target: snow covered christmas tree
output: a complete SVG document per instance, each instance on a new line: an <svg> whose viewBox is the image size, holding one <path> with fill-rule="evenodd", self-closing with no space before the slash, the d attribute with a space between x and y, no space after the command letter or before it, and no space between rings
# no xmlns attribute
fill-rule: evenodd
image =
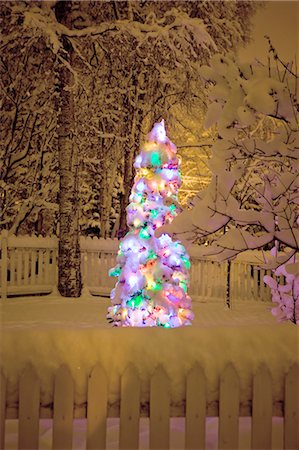
<svg viewBox="0 0 299 450"><path fill-rule="evenodd" d="M167 328L185 325L190 325L194 315L191 310L191 299L187 294L190 264L189 257L183 245L178 241L173 241L169 235L163 233L159 238L155 236L155 230L165 224L169 224L178 213L179 207L177 193L181 183L179 169L180 162L176 154L176 148L166 135L164 120L156 124L148 136L148 140L135 160L134 166L136 170L136 174L130 198L130 203L127 208L127 222L130 230L120 242L116 267L110 270L109 275L118 277L118 281L111 293L112 306L108 308L108 319L116 326L159 326Z"/></svg>

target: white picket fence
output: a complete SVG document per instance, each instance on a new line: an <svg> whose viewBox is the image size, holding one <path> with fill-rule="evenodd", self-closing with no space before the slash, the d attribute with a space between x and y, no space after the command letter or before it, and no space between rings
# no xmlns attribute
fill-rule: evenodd
<svg viewBox="0 0 299 450"><path fill-rule="evenodd" d="M207 399L208 383L203 369L198 363L186 374L184 407L180 416L185 418L185 449L206 449L206 417L211 416L219 417L218 440L218 449L239 449L239 416L251 416L251 449L271 450L272 446L272 419L274 415L283 417L283 449L299 449L298 419L299 415L298 386L299 369L296 364L291 367L282 381L284 394L277 407L273 402L272 378L269 370L265 364L261 365L252 380L252 397L245 407L240 403L240 378L233 365L229 362L219 378L219 398L210 405ZM139 374L134 365L130 364L120 378L120 394L118 410L112 414L108 402L109 383L107 375L99 364L91 371L88 378L85 409L80 408L80 416L87 420L84 449L106 449L107 418L112 415L120 418L119 449L138 449L140 434L139 425L141 416L149 417L149 448L167 450L170 446L170 420L173 416L171 412L170 380L162 366L157 366L148 382L149 388L149 403L146 408L140 401L141 381ZM5 426L7 418L18 418L18 449L39 449L39 420L43 418L52 418L52 449L73 449L73 438L74 418L78 416L74 402L74 381L67 366L63 365L57 370L53 384L52 401L48 408L42 408L40 397L43 386L32 366L28 366L19 376L19 400L14 410L6 408L7 379L1 373L1 395L0 448L5 449Z"/></svg>
<svg viewBox="0 0 299 450"><path fill-rule="evenodd" d="M0 282L2 299L8 296L38 293L51 293L57 284L57 256L58 242L56 236L51 238L20 236L9 236L3 231L0 235L1 250L0 269ZM82 272L84 286L94 295L108 295L115 284L116 280L108 276L108 272L115 264L119 241L110 239L81 238ZM196 247L191 247L189 251L191 259L190 286L189 291L191 296L202 299L215 299L221 301L225 298L227 274L227 263L219 263L210 258L200 258L196 256ZM270 272L259 268L257 261L251 260L241 255L231 262L231 271L230 288L231 300L256 300L269 301L271 297L270 289L263 282L264 275Z"/></svg>

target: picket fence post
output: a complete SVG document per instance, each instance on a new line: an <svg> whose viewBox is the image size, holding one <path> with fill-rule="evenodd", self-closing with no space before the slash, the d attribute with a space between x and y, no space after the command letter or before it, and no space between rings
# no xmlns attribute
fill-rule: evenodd
<svg viewBox="0 0 299 450"><path fill-rule="evenodd" d="M158 366L152 376L150 384L150 449L161 450L161 449L166 450L169 448L169 426L170 404L169 379L162 366Z"/></svg>
<svg viewBox="0 0 299 450"><path fill-rule="evenodd" d="M272 390L272 378L268 368L263 362L254 377L253 384L252 413L251 448L255 450L263 450L271 448L272 426L272 410L273 406L272 401L273 401Z"/></svg>
<svg viewBox="0 0 299 450"><path fill-rule="evenodd" d="M120 450L127 449L139 449L139 427L140 405L140 393L141 389L140 380L137 370L131 363L125 371L121 379L121 392L120 415L120 433L119 448Z"/></svg>
<svg viewBox="0 0 299 450"><path fill-rule="evenodd" d="M189 450L201 450L205 449L205 433L206 411L206 380L204 372L202 368L198 363L188 372L186 379L186 413L185 442L185 448Z"/></svg>
<svg viewBox="0 0 299 450"><path fill-rule="evenodd" d="M58 370L56 374L54 386L54 403L53 426L53 450L68 450L72 449L73 427L74 392L74 385L72 377L68 368L66 365L62 365Z"/></svg>
<svg viewBox="0 0 299 450"><path fill-rule="evenodd" d="M102 450L106 450L106 431L107 413L108 391L108 382L106 374L100 364L97 364L94 368L89 376L88 383L87 413L87 433L86 446L87 450L97 449Z"/></svg>
<svg viewBox="0 0 299 450"><path fill-rule="evenodd" d="M225 368L220 378L219 407L219 439L218 448L230 450L238 447L239 429L238 431L239 419L239 377L233 365L230 362Z"/></svg>
<svg viewBox="0 0 299 450"><path fill-rule="evenodd" d="M34 450L39 448L39 420L40 398L40 381L31 365L29 365L21 376L19 386L19 434L18 438L20 450L25 449L29 449Z"/></svg>
<svg viewBox="0 0 299 450"><path fill-rule="evenodd" d="M6 230L2 230L1 235L1 297L4 301L7 297L7 280L8 258L8 231Z"/></svg>

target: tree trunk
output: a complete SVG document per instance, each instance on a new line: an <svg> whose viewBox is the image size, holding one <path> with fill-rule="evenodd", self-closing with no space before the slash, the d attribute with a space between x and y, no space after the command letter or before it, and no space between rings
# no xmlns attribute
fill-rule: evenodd
<svg viewBox="0 0 299 450"><path fill-rule="evenodd" d="M79 237L79 200L78 177L79 162L78 159L78 150L73 141L74 113L74 102L72 88L74 82L72 72L62 63L58 67L59 99L58 132L58 147L59 169L60 184L59 203L59 216L60 220L59 235L58 270L58 289L61 295L65 297L80 297L82 288L81 271L81 259ZM71 19L70 17L72 2L68 1L61 1L56 4L55 11L58 22L62 23L69 28L71 28ZM72 46L66 37L62 37L63 52L61 53L62 57L70 63L72 62Z"/></svg>

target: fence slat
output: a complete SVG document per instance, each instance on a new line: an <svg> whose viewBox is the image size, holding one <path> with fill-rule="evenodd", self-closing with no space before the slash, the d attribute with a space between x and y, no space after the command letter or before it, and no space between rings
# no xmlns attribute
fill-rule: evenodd
<svg viewBox="0 0 299 450"><path fill-rule="evenodd" d="M252 298L251 281L252 281L251 272L251 267L252 267L249 263L246 267L246 300L251 300Z"/></svg>
<svg viewBox="0 0 299 450"><path fill-rule="evenodd" d="M106 430L107 412L108 390L108 382L106 374L100 364L99 364L94 367L89 377L88 384L87 420L87 435L86 446L87 450L97 449L101 450L106 448Z"/></svg>
<svg viewBox="0 0 299 450"><path fill-rule="evenodd" d="M40 382L32 366L28 366L20 378L19 389L19 425L18 448L22 450L26 449L30 449L34 450L39 448L39 419L40 397Z"/></svg>
<svg viewBox="0 0 299 450"><path fill-rule="evenodd" d="M294 364L291 368L286 376L285 383L285 407L284 430L284 449L299 449L299 429L298 425L299 419L299 368L297 364Z"/></svg>
<svg viewBox="0 0 299 450"><path fill-rule="evenodd" d="M120 436L119 449L138 449L139 445L139 425L140 403L140 379L136 369L131 363L124 373L121 380L121 396L120 419Z"/></svg>
<svg viewBox="0 0 299 450"><path fill-rule="evenodd" d="M263 450L271 448L272 420L272 379L269 370L265 364L262 364L254 377L253 384L252 416L251 444L251 448L255 450Z"/></svg>
<svg viewBox="0 0 299 450"><path fill-rule="evenodd" d="M266 273L265 269L261 268L260 271L260 298L263 302L264 301L266 300L265 295L266 297L266 285L264 283L264 277Z"/></svg>
<svg viewBox="0 0 299 450"><path fill-rule="evenodd" d="M1 275L0 273L1 279L1 297L3 300L6 299L7 295L7 280L8 258L8 243L7 239L8 233L6 230L2 230L0 237L1 249Z"/></svg>
<svg viewBox="0 0 299 450"><path fill-rule="evenodd" d="M162 366L158 366L152 376L150 384L150 449L161 449L165 450L169 448L169 421L170 405L169 382L168 378Z"/></svg>
<svg viewBox="0 0 299 450"><path fill-rule="evenodd" d="M43 282L43 275L44 263L43 265L44 259L44 252L41 248L38 252L37 257L37 265L38 263L37 270L37 280L38 284L42 284Z"/></svg>
<svg viewBox="0 0 299 450"><path fill-rule="evenodd" d="M10 284L12 287L15 283L15 279L16 263L16 249L14 248L12 249L10 249L9 254L10 266L9 264L10 272Z"/></svg>
<svg viewBox="0 0 299 450"><path fill-rule="evenodd" d="M204 296L204 288L206 284L207 281L204 276L204 263L202 262L199 264L198 265L199 280L198 285L198 295L203 298Z"/></svg>
<svg viewBox="0 0 299 450"><path fill-rule="evenodd" d="M258 268L255 266L253 266L253 284L254 300L258 300L259 291L258 286Z"/></svg>
<svg viewBox="0 0 299 450"><path fill-rule="evenodd" d="M68 450L72 448L72 436L73 416L74 394L73 380L67 366L63 365L57 370L54 386L54 403L53 426L53 449L57 450L61 450L63 449Z"/></svg>
<svg viewBox="0 0 299 450"><path fill-rule="evenodd" d="M239 292L238 283L239 263L234 261L235 262L230 262L230 295L231 293L230 300L230 307L232 307L233 306L235 301L238 300L238 290Z"/></svg>
<svg viewBox="0 0 299 450"><path fill-rule="evenodd" d="M16 265L16 283L19 287L21 285L22 281L22 268L23 264L22 263L23 253L22 249L16 249L17 264Z"/></svg>
<svg viewBox="0 0 299 450"><path fill-rule="evenodd" d="M2 371L1 372L1 376L0 395L0 403L1 401L0 408L0 450L4 450L5 438L5 427L6 407L6 393L7 381Z"/></svg>
<svg viewBox="0 0 299 450"><path fill-rule="evenodd" d="M52 267L53 273L53 279L55 288L57 288L58 284L58 251L59 250L55 249L52 254L53 262L53 269Z"/></svg>
<svg viewBox="0 0 299 450"><path fill-rule="evenodd" d="M46 249L45 251L44 249L44 283L49 284L50 284L50 278L51 280L50 273L50 254L51 250L50 249Z"/></svg>
<svg viewBox="0 0 299 450"><path fill-rule="evenodd" d="M225 368L221 376L220 381L219 413L219 440L218 449L225 449L229 450L238 448L239 430L239 377L233 365L230 362Z"/></svg>
<svg viewBox="0 0 299 450"><path fill-rule="evenodd" d="M239 263L240 271L239 275L240 277L240 292L239 299L242 300L249 300L245 297L246 295L245 285L246 275L246 265L242 262Z"/></svg>
<svg viewBox="0 0 299 450"><path fill-rule="evenodd" d="M37 250L33 249L31 251L31 262L30 279L30 285L34 285L35 284L36 276L36 251Z"/></svg>
<svg viewBox="0 0 299 450"><path fill-rule="evenodd" d="M186 380L186 415L185 438L185 447L189 450L198 450L205 449L205 432L206 410L206 381L204 372L201 366L196 365L188 372Z"/></svg>
<svg viewBox="0 0 299 450"><path fill-rule="evenodd" d="M24 249L23 258L24 256L24 285L28 285L29 283L29 251L28 249Z"/></svg>

